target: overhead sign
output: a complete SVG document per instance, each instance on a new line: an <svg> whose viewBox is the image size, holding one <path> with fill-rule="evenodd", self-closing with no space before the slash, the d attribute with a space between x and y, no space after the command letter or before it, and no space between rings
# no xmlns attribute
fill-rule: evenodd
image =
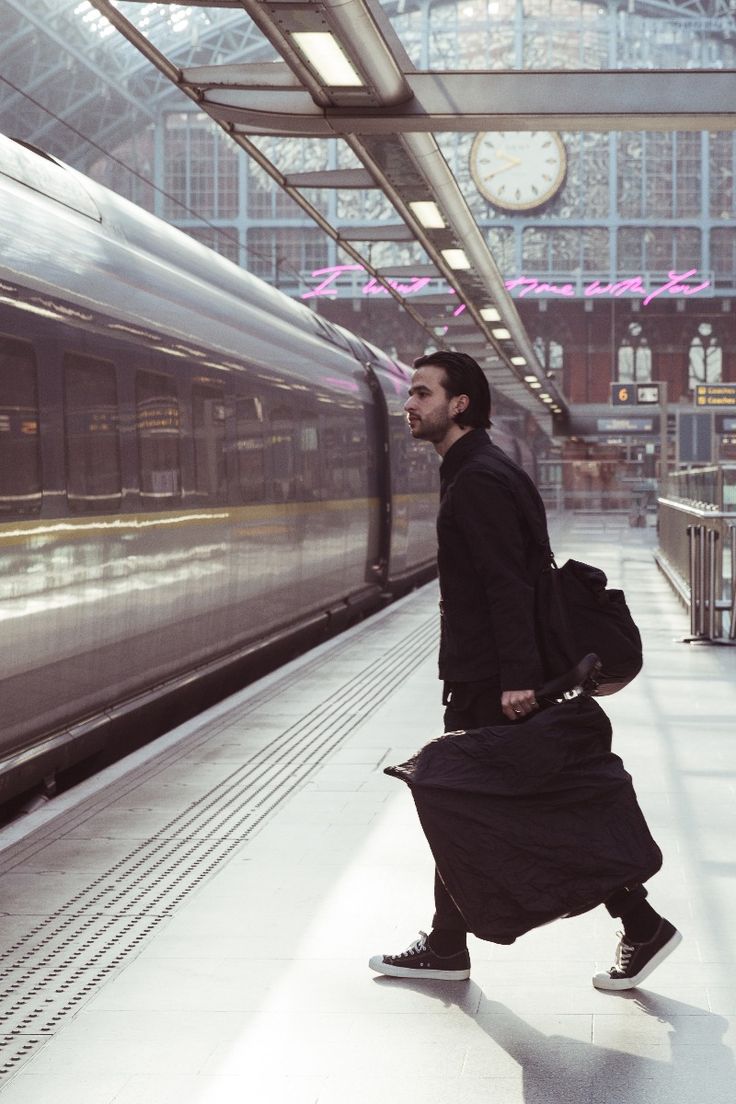
<svg viewBox="0 0 736 1104"><path fill-rule="evenodd" d="M695 407L713 407L736 406L736 383L732 384L710 384L696 385L695 392Z"/></svg>
<svg viewBox="0 0 736 1104"><path fill-rule="evenodd" d="M659 403L659 388L657 384L642 384L623 382L612 382L611 387L611 405L647 405Z"/></svg>
<svg viewBox="0 0 736 1104"><path fill-rule="evenodd" d="M654 428L654 421L652 418L618 417L600 418L596 419L598 433L651 433Z"/></svg>

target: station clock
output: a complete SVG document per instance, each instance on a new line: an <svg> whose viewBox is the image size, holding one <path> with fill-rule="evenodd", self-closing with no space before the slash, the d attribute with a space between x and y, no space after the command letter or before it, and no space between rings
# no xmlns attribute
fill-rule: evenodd
<svg viewBox="0 0 736 1104"><path fill-rule="evenodd" d="M559 134L547 131L482 132L476 136L471 150L470 167L472 177L481 194L495 206L504 210L532 210L542 206L558 192L564 180L567 164L565 148Z"/></svg>

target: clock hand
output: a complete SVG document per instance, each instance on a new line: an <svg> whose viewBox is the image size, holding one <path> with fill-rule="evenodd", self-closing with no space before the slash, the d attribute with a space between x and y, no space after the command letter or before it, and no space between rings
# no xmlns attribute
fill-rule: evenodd
<svg viewBox="0 0 736 1104"><path fill-rule="evenodd" d="M503 156L509 163L494 170L483 178L484 180L488 180L500 173L506 171L511 168L522 164L521 160L505 154L498 156Z"/></svg>

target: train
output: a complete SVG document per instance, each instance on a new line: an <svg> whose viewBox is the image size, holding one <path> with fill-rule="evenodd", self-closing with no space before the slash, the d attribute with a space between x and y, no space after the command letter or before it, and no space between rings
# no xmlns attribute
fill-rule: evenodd
<svg viewBox="0 0 736 1104"><path fill-rule="evenodd" d="M149 713L175 717L171 704L265 654L325 635L433 576L436 552L437 458L432 449L411 439L403 412L410 372L405 365L55 158L21 141L0 135L0 617L2 621L2 726L0 730L0 804L42 785L51 793L55 778L98 755Z"/></svg>

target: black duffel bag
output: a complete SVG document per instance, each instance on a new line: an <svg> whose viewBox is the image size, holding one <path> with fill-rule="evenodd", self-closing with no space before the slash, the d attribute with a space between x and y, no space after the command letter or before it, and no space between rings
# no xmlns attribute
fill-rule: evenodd
<svg viewBox="0 0 736 1104"><path fill-rule="evenodd" d="M601 668L596 677L598 686L594 693L598 696L612 694L624 687L640 672L643 662L641 637L621 590L607 588L607 576L599 568L571 559L559 568L553 560L538 578L535 597L538 640L547 678L554 678L576 664L588 653L595 653L600 658Z"/></svg>

